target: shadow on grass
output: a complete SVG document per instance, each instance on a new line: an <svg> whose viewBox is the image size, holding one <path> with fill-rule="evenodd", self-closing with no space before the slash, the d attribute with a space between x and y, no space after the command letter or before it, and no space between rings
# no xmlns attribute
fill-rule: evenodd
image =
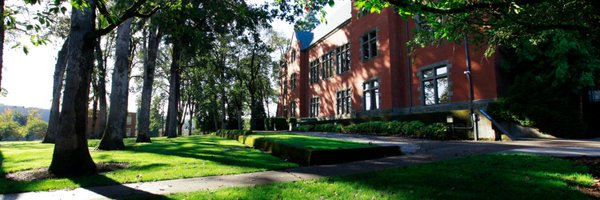
<svg viewBox="0 0 600 200"><path fill-rule="evenodd" d="M130 151L134 153L148 153L172 156L204 160L210 161L225 165L240 167L270 169L279 169L284 167L286 163L273 156L254 150L250 151L250 148L242 146L236 145L221 144L220 142L227 141L226 139L208 136L196 136L199 137L203 137L201 142L189 141L193 139L184 138L185 141L170 141L162 143L155 142L150 145L143 145L125 149L125 151Z"/></svg>
<svg viewBox="0 0 600 200"><path fill-rule="evenodd" d="M0 152L0 178L4 178L5 177L5 173L3 165L4 161L4 159L1 149Z"/></svg>
<svg viewBox="0 0 600 200"><path fill-rule="evenodd" d="M235 188L210 192L177 195L173 198L182 198L193 199L199 197L210 199L332 199L586 199L590 199L586 195L577 190L574 185L576 181L568 181L569 177L578 176L587 172L584 166L576 165L572 162L554 158L536 156L512 155L483 155L413 166L356 175L309 180L246 188Z"/></svg>
<svg viewBox="0 0 600 200"><path fill-rule="evenodd" d="M343 185L365 191L366 195L362 198L380 195L396 198L409 199L503 199L586 199L585 195L572 186L573 182L568 180L571 177L586 174L586 168L561 159L537 156L521 155L487 155L483 156L475 156L416 166L400 169L387 170L380 172L333 178L324 181L326 186L328 181L339 182ZM324 194L329 190L323 190Z"/></svg>

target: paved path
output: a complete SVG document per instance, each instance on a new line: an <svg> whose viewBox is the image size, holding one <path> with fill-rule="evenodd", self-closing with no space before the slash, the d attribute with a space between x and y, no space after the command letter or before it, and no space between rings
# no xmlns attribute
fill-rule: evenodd
<svg viewBox="0 0 600 200"><path fill-rule="evenodd" d="M196 178L118 185L45 192L34 192L15 194L0 195L0 199L33 199L37 200L44 199L101 199L110 198L115 199L134 196L159 196L171 193L186 192L205 190L212 190L221 188L247 186L304 180L329 176L347 175L425 163L470 155L513 151L528 151L527 153L543 152L551 148L575 155L600 155L600 140L534 140L510 142L483 142L461 141L438 141L420 140L392 137L364 136L353 135L349 136L337 137L354 141L367 140L373 143L388 145L398 145L410 155L390 157L380 159L338 164L334 165L310 166L284 170L260 172L243 174ZM326 134L321 136L334 137Z"/></svg>

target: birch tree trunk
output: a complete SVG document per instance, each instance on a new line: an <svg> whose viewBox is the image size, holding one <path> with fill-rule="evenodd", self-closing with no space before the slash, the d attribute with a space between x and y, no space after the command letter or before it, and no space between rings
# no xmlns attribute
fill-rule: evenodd
<svg viewBox="0 0 600 200"><path fill-rule="evenodd" d="M107 128L100 142L98 149L105 150L113 150L124 149L123 137L125 136L125 126L127 115L127 101L129 85L129 70L130 60L129 62L131 31L131 24L133 19L128 19L117 28L117 37L115 57L115 65L112 77L112 87L110 97L110 107L108 119Z"/></svg>

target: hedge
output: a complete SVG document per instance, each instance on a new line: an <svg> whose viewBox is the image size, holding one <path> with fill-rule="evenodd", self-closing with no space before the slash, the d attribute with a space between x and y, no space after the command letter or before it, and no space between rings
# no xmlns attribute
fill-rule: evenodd
<svg viewBox="0 0 600 200"><path fill-rule="evenodd" d="M287 119L285 118L266 118L265 121L265 129L268 130L287 130L289 129L289 125Z"/></svg>
<svg viewBox="0 0 600 200"><path fill-rule="evenodd" d="M358 134L358 133L365 134L390 135L397 135L409 137L427 138L434 139L448 139L454 136L448 135L448 128L446 124L442 123L435 123L427 125L420 121L375 121L371 122L368 122L346 125L347 126L331 124L305 125L302 125L297 128L298 131L307 132L313 131L318 132L336 132Z"/></svg>
<svg viewBox="0 0 600 200"><path fill-rule="evenodd" d="M250 130L234 130L224 129L220 129L215 132L215 135L221 137L229 139L236 139L236 141L239 137L240 136L246 136L252 134L252 131Z"/></svg>
<svg viewBox="0 0 600 200"><path fill-rule="evenodd" d="M339 149L308 149L295 146L288 144L282 143L266 138L259 138L240 136L238 141L242 143L264 151L269 152L274 155L299 164L302 165L314 165L333 164L361 160L365 160L399 155L403 154L398 146L376 146L359 148Z"/></svg>

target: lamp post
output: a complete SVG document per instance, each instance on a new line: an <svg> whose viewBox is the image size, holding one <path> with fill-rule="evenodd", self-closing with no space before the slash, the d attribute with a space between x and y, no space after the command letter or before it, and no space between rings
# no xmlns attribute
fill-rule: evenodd
<svg viewBox="0 0 600 200"><path fill-rule="evenodd" d="M468 45L468 38L466 34L465 33L464 40L465 55L466 61L466 71L464 71L465 76L466 75L469 86L469 109L471 121L471 125L473 129L474 133L474 140L476 141L478 140L478 136L477 117L473 107L474 95L473 85L472 80L471 66L469 49Z"/></svg>

